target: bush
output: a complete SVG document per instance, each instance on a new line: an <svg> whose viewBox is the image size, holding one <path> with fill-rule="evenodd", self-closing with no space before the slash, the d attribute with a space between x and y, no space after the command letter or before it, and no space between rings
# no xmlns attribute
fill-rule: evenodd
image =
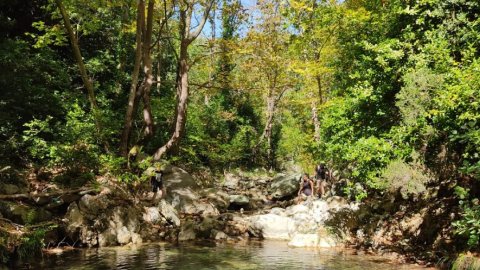
<svg viewBox="0 0 480 270"><path fill-rule="evenodd" d="M469 190L458 186L454 189L456 194L460 199L460 206L462 210L461 219L454 222L453 225L455 229L455 233L462 236L468 238L467 245L472 248L478 247L480 238L480 202L478 198L475 198L469 201Z"/></svg>
<svg viewBox="0 0 480 270"><path fill-rule="evenodd" d="M44 243L45 229L37 229L32 232L25 235L21 238L21 244L17 248L17 253L20 259L25 259L40 255L45 245Z"/></svg>
<svg viewBox="0 0 480 270"><path fill-rule="evenodd" d="M404 199L407 199L409 195L417 195L426 191L425 185L430 179L419 167L419 165L411 165L406 163L402 160L394 160L383 171L381 176L372 182L372 185L380 189L387 190L392 193L399 191Z"/></svg>

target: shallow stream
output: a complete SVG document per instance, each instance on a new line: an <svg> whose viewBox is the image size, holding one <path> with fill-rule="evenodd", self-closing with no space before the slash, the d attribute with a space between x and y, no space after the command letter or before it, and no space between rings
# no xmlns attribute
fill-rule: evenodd
<svg viewBox="0 0 480 270"><path fill-rule="evenodd" d="M385 270L402 269L426 269L417 265L401 264L396 264L383 257L366 255L354 255L354 252L348 250L291 248L287 246L287 242L277 241L252 241L243 243L216 243L210 242L198 244L185 244L175 245L167 243L148 244L137 247L123 247L92 249L77 249L55 254L44 255L43 259L39 259L28 263L19 263L13 267L17 269L142 269L253 269L310 269L333 270L381 269Z"/></svg>

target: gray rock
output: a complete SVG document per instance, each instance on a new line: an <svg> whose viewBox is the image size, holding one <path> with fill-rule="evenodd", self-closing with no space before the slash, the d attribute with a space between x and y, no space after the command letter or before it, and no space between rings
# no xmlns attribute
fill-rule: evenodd
<svg viewBox="0 0 480 270"><path fill-rule="evenodd" d="M205 196L207 200L215 206L218 210L223 211L227 209L230 203L230 198L228 194L226 192L213 189L207 189L204 196Z"/></svg>
<svg viewBox="0 0 480 270"><path fill-rule="evenodd" d="M263 215L258 215L250 217L251 227L252 231L260 231L263 237L266 239L289 240L290 239L290 235L294 230L295 227L294 220L288 217L280 216L272 214L267 214Z"/></svg>
<svg viewBox="0 0 480 270"><path fill-rule="evenodd" d="M167 219L167 221L178 227L179 225L180 227L180 220L178 216L178 213L173 206L168 203L167 201L163 200L158 204L158 208L163 217Z"/></svg>
<svg viewBox="0 0 480 270"><path fill-rule="evenodd" d="M242 206L246 206L249 204L250 200L246 195L229 195L230 205Z"/></svg>
<svg viewBox="0 0 480 270"><path fill-rule="evenodd" d="M167 166L164 170L164 174L163 178L164 184L168 190L173 190L187 188L198 188L199 186L198 184L189 173L182 169L178 167L172 166Z"/></svg>
<svg viewBox="0 0 480 270"><path fill-rule="evenodd" d="M49 211L43 208L39 207L34 207L24 204L13 202L0 202L0 214L4 217L11 220L16 223L21 224L32 224L51 220L53 216Z"/></svg>
<svg viewBox="0 0 480 270"><path fill-rule="evenodd" d="M215 240L223 240L228 238L228 234L227 236L224 232L221 231L219 231L215 233Z"/></svg>
<svg viewBox="0 0 480 270"><path fill-rule="evenodd" d="M161 219L162 221L162 217L160 214L159 208L157 207L144 207L143 220L154 224L160 223Z"/></svg>
<svg viewBox="0 0 480 270"><path fill-rule="evenodd" d="M87 194L83 196L80 200L78 205L81 211L84 212L91 213L95 215L101 212L109 207L110 201L105 195L95 195L97 196Z"/></svg>
<svg viewBox="0 0 480 270"><path fill-rule="evenodd" d="M276 177L276 178L272 180L270 188L271 194L273 198L278 200L282 199L286 197L293 196L298 192L299 186L299 180L301 176L300 174L292 174L290 175L282 176Z"/></svg>
<svg viewBox="0 0 480 270"><path fill-rule="evenodd" d="M230 173L226 173L224 177L223 187L227 188L228 189L234 190L238 187L240 179L240 177L236 175Z"/></svg>
<svg viewBox="0 0 480 270"><path fill-rule="evenodd" d="M196 239L195 224L194 224L190 221L183 224L182 223L182 227L178 235L178 241L187 241Z"/></svg>
<svg viewBox="0 0 480 270"><path fill-rule="evenodd" d="M122 245L131 243L136 244L141 243L142 239L138 233L140 230L140 221L142 220L141 211L130 205L113 205L115 200L108 200L106 195L101 194L96 196L85 195L78 203L71 203L67 211L66 217L67 225L66 229L69 236L74 239L90 247L97 246L103 247L104 246ZM154 215L151 211L147 213L150 219L155 219Z"/></svg>

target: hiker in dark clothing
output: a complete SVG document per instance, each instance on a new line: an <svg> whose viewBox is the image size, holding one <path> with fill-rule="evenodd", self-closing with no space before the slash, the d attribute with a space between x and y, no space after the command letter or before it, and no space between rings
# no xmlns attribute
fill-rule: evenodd
<svg viewBox="0 0 480 270"><path fill-rule="evenodd" d="M325 165L325 164L322 163L318 165L317 166L315 170L316 193L319 197L321 197L325 194L325 190L326 182L328 175L328 171Z"/></svg>
<svg viewBox="0 0 480 270"><path fill-rule="evenodd" d="M300 183L300 187L298 192L299 200L301 201L303 198L304 197L312 196L313 195L314 187L313 181L309 178L308 174L304 173L302 177Z"/></svg>
<svg viewBox="0 0 480 270"><path fill-rule="evenodd" d="M156 196L158 191L160 191L160 197L162 197L163 193L163 182L162 175L163 177L163 172L164 171L156 169L158 170L155 170L155 175L151 177L150 182L151 182L152 190L155 194L155 198Z"/></svg>

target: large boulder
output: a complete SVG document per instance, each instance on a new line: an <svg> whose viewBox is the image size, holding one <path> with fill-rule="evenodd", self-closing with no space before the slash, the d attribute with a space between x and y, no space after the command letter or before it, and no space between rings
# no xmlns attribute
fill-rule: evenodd
<svg viewBox="0 0 480 270"><path fill-rule="evenodd" d="M174 190L188 188L195 189L199 188L198 182L187 172L181 168L169 165L164 168L164 172L163 179L164 185L167 189L167 195L169 190Z"/></svg>
<svg viewBox="0 0 480 270"><path fill-rule="evenodd" d="M294 230L295 225L293 220L289 217L281 216L273 214L267 214L263 215L258 215L250 217L251 227L252 231L259 231L264 239L289 240L291 234Z"/></svg>
<svg viewBox="0 0 480 270"><path fill-rule="evenodd" d="M229 198L230 203L230 207L245 207L249 205L250 200L248 196L242 194L239 194L235 195L230 195Z"/></svg>
<svg viewBox="0 0 480 270"><path fill-rule="evenodd" d="M208 188L208 189L203 190L202 194L203 194L202 198L204 198L214 205L218 210L223 211L227 210L227 209L230 204L230 198L229 194L223 191L212 188Z"/></svg>
<svg viewBox="0 0 480 270"><path fill-rule="evenodd" d="M271 195L273 199L279 200L292 197L298 192L299 186L299 180L302 174L288 174L290 175L285 175L274 178L271 183L270 188Z"/></svg>
<svg viewBox="0 0 480 270"><path fill-rule="evenodd" d="M165 201L174 208L176 213L180 213L190 215L198 215L207 216L220 214L214 203L211 203L205 200L201 200L201 196L194 190L198 190L200 188L197 182L193 179L194 178L183 169L173 166L167 166L163 169L164 173L163 180L166 191ZM175 225L178 218L173 218Z"/></svg>
<svg viewBox="0 0 480 270"><path fill-rule="evenodd" d="M141 229L142 212L133 205L127 204L118 205L114 197L102 193L96 196L88 195L83 196L78 203L76 202L71 203L65 216L67 224L66 229L67 234L72 240L77 240L82 244L91 247L98 246L102 247L107 246L123 245L131 243L138 244L143 241L139 233ZM150 210L147 214L151 220L155 219L154 215Z"/></svg>
<svg viewBox="0 0 480 270"><path fill-rule="evenodd" d="M164 200L161 200L157 208L162 216L164 218L168 221L167 222L175 226L180 226L180 220L178 216L178 212L176 211L174 207Z"/></svg>

